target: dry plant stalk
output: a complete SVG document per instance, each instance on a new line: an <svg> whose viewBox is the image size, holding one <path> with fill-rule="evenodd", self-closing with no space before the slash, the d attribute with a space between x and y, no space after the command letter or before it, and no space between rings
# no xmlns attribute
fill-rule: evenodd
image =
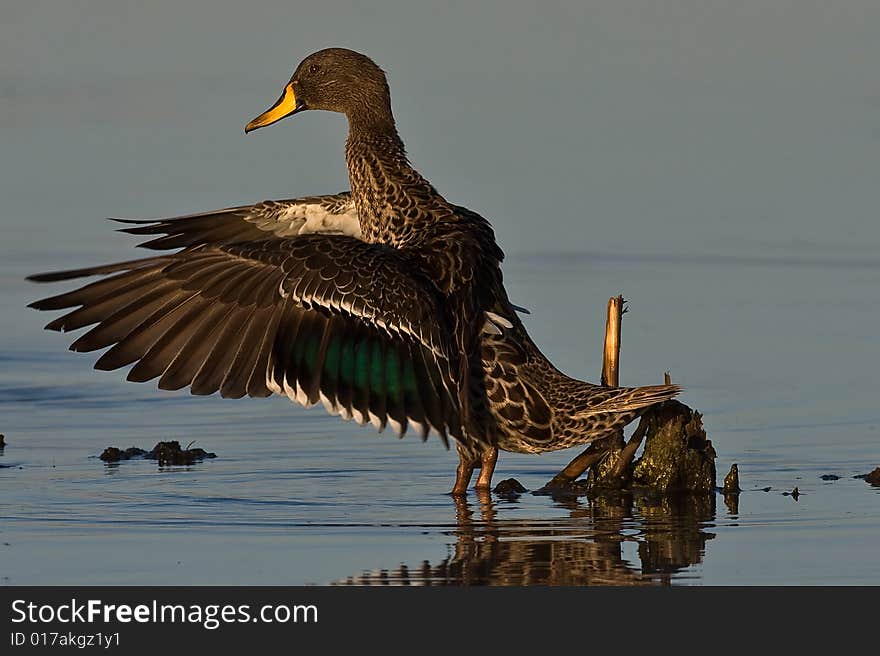
<svg viewBox="0 0 880 656"><path fill-rule="evenodd" d="M624 306L625 302L622 294L609 299L607 306L607 312L603 358L603 366L601 376L601 385L608 387L619 387L619 368L621 337L622 315L626 311Z"/></svg>
<svg viewBox="0 0 880 656"><path fill-rule="evenodd" d="M619 366L621 327L625 301L621 294L608 300L601 380L603 386L617 387L619 383ZM586 471L596 465L606 457L610 438L605 438L590 445L586 450L576 457L550 481L546 484L544 488L554 488L568 485L577 479Z"/></svg>

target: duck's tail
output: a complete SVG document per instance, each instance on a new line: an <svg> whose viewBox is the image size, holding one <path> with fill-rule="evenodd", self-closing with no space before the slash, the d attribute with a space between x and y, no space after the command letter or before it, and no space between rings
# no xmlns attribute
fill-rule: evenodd
<svg viewBox="0 0 880 656"><path fill-rule="evenodd" d="M683 390L679 385L653 385L630 388L625 387L609 388L601 388L593 386L592 392L587 398L585 404L574 413L573 417L578 418L601 413L625 413L645 409L658 403L672 399Z"/></svg>

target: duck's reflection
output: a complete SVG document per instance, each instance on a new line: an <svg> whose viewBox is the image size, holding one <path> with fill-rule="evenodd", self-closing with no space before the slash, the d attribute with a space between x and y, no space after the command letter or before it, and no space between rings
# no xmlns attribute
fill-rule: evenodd
<svg viewBox="0 0 880 656"><path fill-rule="evenodd" d="M499 519L496 504L488 493L478 495L476 501L456 499L456 528L448 533L454 539L448 557L434 564L425 561L418 567L401 566L392 570L381 570L347 578L339 583L353 585L662 585L670 583L673 575L702 561L706 542L715 536L704 529L715 519L715 495L653 498L628 494L562 501L557 504L568 514L551 519Z"/></svg>

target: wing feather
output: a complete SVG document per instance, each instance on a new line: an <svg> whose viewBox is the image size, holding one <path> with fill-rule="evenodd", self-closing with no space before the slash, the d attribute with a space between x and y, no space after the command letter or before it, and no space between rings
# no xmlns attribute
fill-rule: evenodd
<svg viewBox="0 0 880 656"><path fill-rule="evenodd" d="M171 390L179 390L191 385L199 371L209 356L217 341L228 316L233 312L235 306L226 306L217 304L209 307L200 324L194 327L187 342L180 350L162 374L158 384L160 389Z"/></svg>
<svg viewBox="0 0 880 656"><path fill-rule="evenodd" d="M411 423L424 438L432 428L446 440L447 433L458 437L459 423L445 356L447 345L435 290L403 253L344 234L306 234L278 239L272 231L296 230L291 214L282 216L280 209L274 225L266 219L258 228L234 227L242 216L231 211L221 226L213 214L138 225L127 230L136 234L162 234L176 238L155 245L184 247L180 252L146 259L34 276L35 281L54 281L99 275L102 279L32 304L37 309L67 311L46 327L59 331L91 327L70 346L84 352L107 348L94 366L108 370L132 365L127 379L140 382L157 379L160 389L189 389L195 395L219 393L224 397L263 396L279 392L306 406L322 401L329 412L382 428L389 422L401 436ZM251 228L271 236L261 241L207 244L204 239L224 240L252 234ZM312 215L297 228L321 223Z"/></svg>
<svg viewBox="0 0 880 656"><path fill-rule="evenodd" d="M139 236L160 235L140 245L151 250L168 250L208 244L220 245L292 237L310 233L339 234L360 237L360 228L356 209L348 191L337 194L260 202L253 205L233 207L177 217L147 220L112 219L117 222L132 225L119 231Z"/></svg>

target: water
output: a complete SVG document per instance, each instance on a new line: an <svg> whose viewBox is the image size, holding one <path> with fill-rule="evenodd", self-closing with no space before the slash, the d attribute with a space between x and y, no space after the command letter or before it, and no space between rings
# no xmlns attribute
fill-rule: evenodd
<svg viewBox="0 0 880 656"><path fill-rule="evenodd" d="M599 373L605 299L621 289L632 302L623 324L622 384L655 383L666 369L687 389L682 400L704 413L706 429L718 453L719 480L732 462L739 464L742 493L736 508L718 498L667 500L636 498L558 500L527 494L514 501L473 494L458 504L447 495L457 458L436 440L398 439L274 399L234 401L159 391L151 385L124 383L122 374L91 371L95 356L65 352L66 337L38 330L50 317L23 307L46 290L20 281L26 272L47 268L51 254L17 255L1 264L6 347L0 353L0 427L9 442L0 459L0 575L4 584L624 584L880 584L876 545L880 532L880 491L853 477L880 464L874 341L880 310L877 288L880 261L799 251L737 253L523 254L512 256L505 270L512 298L533 310L526 324L556 363L573 374L595 379ZM95 457L108 445L152 447L160 438L194 442L219 456L189 467L158 468L155 461L134 460L108 466ZM566 451L537 457L501 454L495 480L513 476L534 490L578 452ZM128 255L118 242L112 250L77 253L80 263ZM841 477L834 482L820 480L827 472ZM781 494L797 486L799 499Z"/></svg>

